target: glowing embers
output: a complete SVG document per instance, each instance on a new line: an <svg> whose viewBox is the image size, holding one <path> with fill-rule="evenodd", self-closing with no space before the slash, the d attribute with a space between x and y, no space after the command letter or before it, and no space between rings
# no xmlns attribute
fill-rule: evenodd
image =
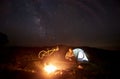
<svg viewBox="0 0 120 79"><path fill-rule="evenodd" d="M57 67L51 64L47 64L49 65L45 65L44 69L46 73L47 72L49 74L55 72L57 69Z"/></svg>
<svg viewBox="0 0 120 79"><path fill-rule="evenodd" d="M74 48L76 49L73 49L73 52L75 56L76 58L77 56L77 60L83 62L84 61L88 61L88 59L85 53L82 49L78 48Z"/></svg>

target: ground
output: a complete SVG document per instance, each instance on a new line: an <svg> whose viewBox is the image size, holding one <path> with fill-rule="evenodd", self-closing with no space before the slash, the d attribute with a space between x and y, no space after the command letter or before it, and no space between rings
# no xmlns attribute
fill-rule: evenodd
<svg viewBox="0 0 120 79"><path fill-rule="evenodd" d="M10 79L8 78L15 79L50 79L54 79L47 76L48 75L44 75L43 76L42 71L40 68L42 67L42 61L38 60L37 56L38 52L46 48L29 48L21 47L23 48L17 47L19 48L13 47L15 48L11 47L13 48L2 48L0 51L0 79ZM82 48L85 50L89 57L89 63L84 63L80 64L85 68L82 70L77 70L76 74L74 73L73 75L67 74L71 72L69 71L63 71L65 72L64 74L60 76L60 75L54 78L55 79L114 79L118 77L119 77L118 73L115 73L119 71L119 64L118 66L119 58L119 51L111 51L99 49L93 48ZM61 66L63 65L61 64L60 64Z"/></svg>

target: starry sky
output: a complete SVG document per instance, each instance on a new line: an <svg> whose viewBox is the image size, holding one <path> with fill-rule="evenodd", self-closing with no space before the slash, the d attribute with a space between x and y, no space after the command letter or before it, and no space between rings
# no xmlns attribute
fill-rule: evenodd
<svg viewBox="0 0 120 79"><path fill-rule="evenodd" d="M80 46L103 47L120 47L120 19L120 2L117 0L0 0L0 32L5 33L8 37L10 46L48 46L61 44L65 45Z"/></svg>

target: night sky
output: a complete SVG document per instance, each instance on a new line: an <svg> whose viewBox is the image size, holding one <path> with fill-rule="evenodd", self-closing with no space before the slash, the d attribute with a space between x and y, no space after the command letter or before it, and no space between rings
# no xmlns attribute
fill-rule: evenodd
<svg viewBox="0 0 120 79"><path fill-rule="evenodd" d="M79 46L101 47L103 48L106 47L114 47L112 48L120 47L120 2L116 0L0 0L0 32L1 32L7 35L9 40L9 45L12 46L48 46L60 44L66 45Z"/></svg>

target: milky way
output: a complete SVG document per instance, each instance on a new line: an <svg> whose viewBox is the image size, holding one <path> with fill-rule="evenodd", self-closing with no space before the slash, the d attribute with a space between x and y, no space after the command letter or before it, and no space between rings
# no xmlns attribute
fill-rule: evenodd
<svg viewBox="0 0 120 79"><path fill-rule="evenodd" d="M26 46L42 46L51 45L62 44L78 46L82 46L103 47L110 47L115 46L115 47L119 46L120 42L120 38L119 36L120 34L119 29L120 22L119 24L120 17L120 13L119 8L120 8L119 4L117 0L103 1L105 0L90 0L92 1L86 0L5 0L1 0L1 4L0 9L1 13L0 17L1 23L0 22L1 26L0 32L2 32L8 35L9 41L10 39L9 45Z"/></svg>

